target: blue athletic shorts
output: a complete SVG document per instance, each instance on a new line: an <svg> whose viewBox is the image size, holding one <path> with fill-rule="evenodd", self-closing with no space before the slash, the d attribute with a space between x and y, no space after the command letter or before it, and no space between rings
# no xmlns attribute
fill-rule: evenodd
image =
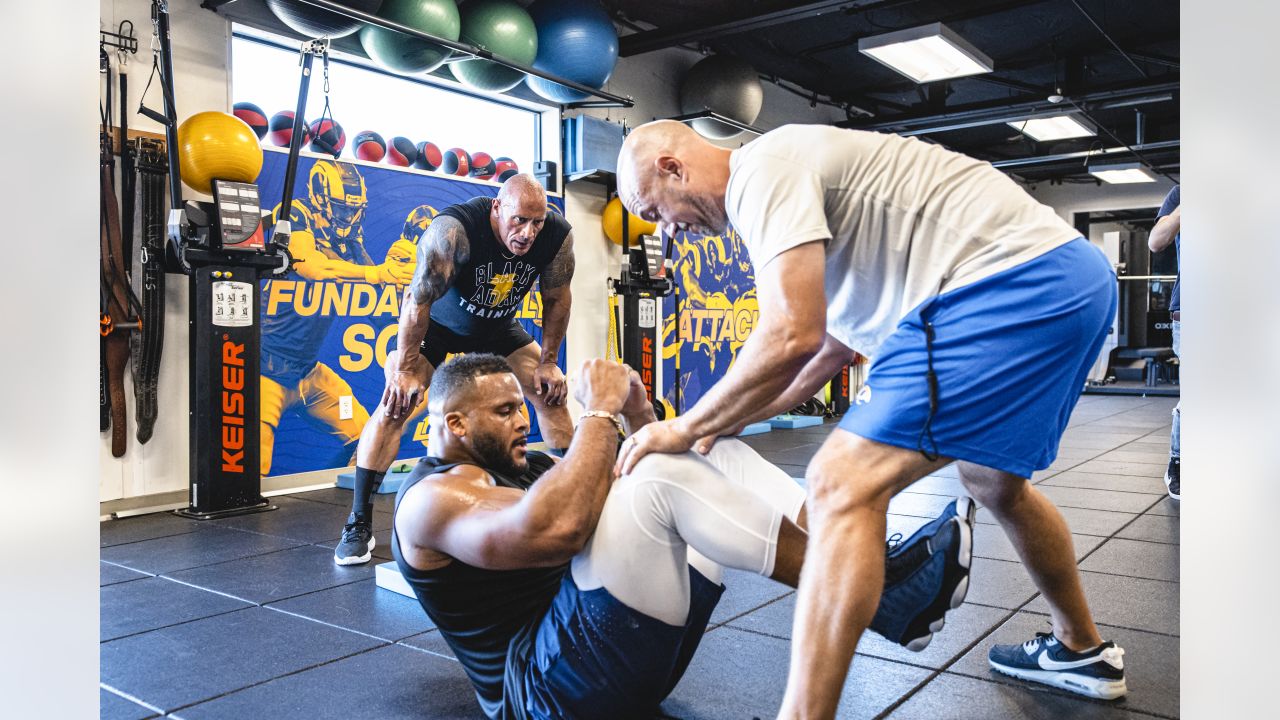
<svg viewBox="0 0 1280 720"><path fill-rule="evenodd" d="M1115 274L1102 252L1080 237L1032 260L979 281L929 299L903 318L872 364L868 379L839 426L844 430L878 442L963 460L1025 477L1053 463L1061 436L1114 318L1118 302ZM930 363L936 375L936 410L930 420L930 385L927 374ZM933 338L929 343L925 325L932 324Z"/></svg>
<svg viewBox="0 0 1280 720"><path fill-rule="evenodd" d="M713 583L690 566L690 610L684 626L672 626L634 610L617 600L604 588L582 591L574 583L571 572L566 572L560 589L546 615L527 639L514 643L509 653L504 692L508 706L516 702L522 711L509 714L537 719L590 720L601 718L654 717L662 700L674 689L694 655L725 586Z"/></svg>

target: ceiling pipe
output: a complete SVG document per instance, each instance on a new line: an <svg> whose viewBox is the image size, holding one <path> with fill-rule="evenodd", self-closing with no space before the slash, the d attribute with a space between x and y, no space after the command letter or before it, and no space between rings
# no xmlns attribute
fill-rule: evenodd
<svg viewBox="0 0 1280 720"><path fill-rule="evenodd" d="M1148 84L1082 93L1073 97L1062 98L1056 103L1047 99L1005 103L989 103L957 108L941 113L882 119L872 122L854 120L837 123L838 127L878 131L889 131L904 135L916 135L974 127L1062 114L1069 111L1062 106L1063 102L1087 106L1095 110L1159 102L1170 100L1178 90L1179 82L1173 81Z"/></svg>
<svg viewBox="0 0 1280 720"><path fill-rule="evenodd" d="M1106 158L1116 155L1123 155L1133 150L1151 152L1180 149L1180 140L1170 140L1130 146L1126 147L1115 147L1098 150L1087 150L1074 152L992 161L993 166L999 168L1025 168L1040 165L1050 165L1075 160L1094 158Z"/></svg>

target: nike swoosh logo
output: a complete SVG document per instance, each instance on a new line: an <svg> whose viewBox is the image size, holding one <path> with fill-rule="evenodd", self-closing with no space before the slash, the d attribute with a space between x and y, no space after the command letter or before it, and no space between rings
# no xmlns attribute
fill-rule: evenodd
<svg viewBox="0 0 1280 720"><path fill-rule="evenodd" d="M1038 657L1038 663L1041 668L1047 670L1064 670L1077 668L1093 664L1100 661L1100 657L1096 656L1074 661L1058 661L1051 659L1046 651Z"/></svg>

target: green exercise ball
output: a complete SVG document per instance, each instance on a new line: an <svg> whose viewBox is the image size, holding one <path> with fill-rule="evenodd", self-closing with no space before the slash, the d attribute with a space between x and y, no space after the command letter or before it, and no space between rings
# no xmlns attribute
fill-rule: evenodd
<svg viewBox="0 0 1280 720"><path fill-rule="evenodd" d="M440 66L451 53L447 48L393 31L366 24L360 31L359 37L364 50L376 64L393 72L406 75L430 72ZM385 0L377 16L432 35L454 41L459 40L461 23L457 6L454 0Z"/></svg>
<svg viewBox="0 0 1280 720"><path fill-rule="evenodd" d="M470 0L461 8L461 40L489 51L507 60L524 65L531 65L537 56L537 28L527 11L511 0ZM450 63L450 70L459 81L472 88L487 92L500 92L509 90L519 84L525 77L524 73L485 60L469 59Z"/></svg>

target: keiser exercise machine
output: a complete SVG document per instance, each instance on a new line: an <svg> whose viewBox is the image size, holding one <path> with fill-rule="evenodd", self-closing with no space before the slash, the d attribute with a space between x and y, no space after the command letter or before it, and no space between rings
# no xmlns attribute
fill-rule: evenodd
<svg viewBox="0 0 1280 720"><path fill-rule="evenodd" d="M141 112L164 126L168 158L170 208L166 226L167 270L189 276L190 428L190 504L175 514L201 520L276 509L261 494L259 467L260 281L269 275L286 273L293 263L287 247L291 231L288 212L278 219L269 242L265 242L260 198L256 184L213 179L213 202L182 201L168 2L152 0L152 18L158 49L159 73L164 105L164 114L142 107ZM291 205L301 141L304 136L303 117L314 57L328 58L328 42L312 41L302 46L300 90L283 191L282 208Z"/></svg>
<svg viewBox="0 0 1280 720"><path fill-rule="evenodd" d="M628 213L624 211L622 215L622 245L624 258L617 278L608 278L609 288L623 298L621 331L614 340L620 347L615 348L624 363L635 369L640 375L650 401L659 420L665 419L666 412L658 388L659 364L661 360L661 298L671 295L676 287L673 280L671 253L674 246L674 238L669 239L664 258L662 237L653 235L643 235L635 248L629 244Z"/></svg>

